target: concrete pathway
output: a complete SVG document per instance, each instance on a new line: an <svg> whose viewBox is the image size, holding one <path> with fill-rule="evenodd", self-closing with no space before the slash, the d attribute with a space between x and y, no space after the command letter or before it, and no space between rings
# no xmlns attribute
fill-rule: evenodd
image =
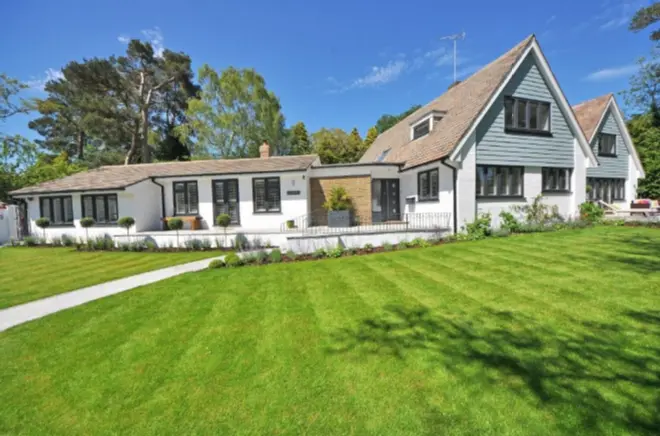
<svg viewBox="0 0 660 436"><path fill-rule="evenodd" d="M108 282L53 296L0 310L0 331L6 330L14 326L92 301L176 276L182 274L201 270L206 268L211 260L224 258L224 256L219 256L156 270Z"/></svg>

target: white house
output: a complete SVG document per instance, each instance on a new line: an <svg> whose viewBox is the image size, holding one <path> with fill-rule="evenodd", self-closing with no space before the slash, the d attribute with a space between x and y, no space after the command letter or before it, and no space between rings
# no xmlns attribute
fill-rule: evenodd
<svg viewBox="0 0 660 436"><path fill-rule="evenodd" d="M124 234L115 224L119 216L133 216L136 221L134 232L162 243L172 243L172 233L163 231L163 219L181 215L202 229L188 232L187 237L218 239L224 233L214 225L216 215L227 213L232 217L231 235L240 233L302 252L322 245L378 243L457 231L466 223L473 221L479 212L491 212L496 223L499 212L531 201L540 194L564 216L575 216L586 197L587 176L599 169L599 160L594 152L594 132L584 132L554 76L533 34L466 80L451 87L445 93L377 137L358 164L322 165L316 155L272 157L267 143L260 148L260 158L161 163L103 167L12 192L13 197L24 206L25 227L36 234L34 221L42 215L50 218L49 236L84 234L79 219L91 215L97 223L89 232L122 239ZM334 186L343 186L352 198L355 210L351 227L329 229L323 203ZM626 167L626 199L633 197L638 178L644 175L613 98L607 106L633 163ZM604 129L613 123L599 120L597 129Z"/></svg>

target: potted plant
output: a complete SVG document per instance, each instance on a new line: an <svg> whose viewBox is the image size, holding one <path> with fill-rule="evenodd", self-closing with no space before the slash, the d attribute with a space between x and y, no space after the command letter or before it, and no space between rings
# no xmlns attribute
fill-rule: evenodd
<svg viewBox="0 0 660 436"><path fill-rule="evenodd" d="M121 217L117 222L117 224L121 227L126 229L128 242L130 243L130 228L135 224L135 220L133 217L127 216L125 217Z"/></svg>
<svg viewBox="0 0 660 436"><path fill-rule="evenodd" d="M351 198L344 187L333 187L329 197L323 205L323 207L327 210L328 226L333 228L342 227L350 227L353 209L353 206Z"/></svg>
<svg viewBox="0 0 660 436"><path fill-rule="evenodd" d="M91 217L84 217L80 219L80 225L85 229L86 237L87 242L89 242L88 229L93 226L95 225L95 220Z"/></svg>
<svg viewBox="0 0 660 436"><path fill-rule="evenodd" d="M179 231L183 228L184 224L184 222L179 218L172 218L167 221L168 228L171 230L175 230L176 232L177 244L177 249L180 248L179 237Z"/></svg>
<svg viewBox="0 0 660 436"><path fill-rule="evenodd" d="M227 227L230 225L231 221L231 217L227 214L221 214L216 217L216 224L224 229L224 242L223 247L227 245Z"/></svg>

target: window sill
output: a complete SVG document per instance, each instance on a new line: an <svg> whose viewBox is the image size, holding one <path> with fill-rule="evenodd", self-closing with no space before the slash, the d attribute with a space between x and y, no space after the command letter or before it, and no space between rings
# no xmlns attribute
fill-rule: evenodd
<svg viewBox="0 0 660 436"><path fill-rule="evenodd" d="M505 133L518 134L523 135L536 136L549 137L553 137L553 134L549 131L537 130L533 130L523 129L511 127L505 127Z"/></svg>
<svg viewBox="0 0 660 436"><path fill-rule="evenodd" d="M494 200L499 201L512 200L516 201L525 200L525 196L521 195L515 196L481 196L477 195L476 198L478 200Z"/></svg>
<svg viewBox="0 0 660 436"><path fill-rule="evenodd" d="M435 197L437 198L432 198L420 199L419 198L418 203L424 203L437 202L439 201L439 197Z"/></svg>
<svg viewBox="0 0 660 436"><path fill-rule="evenodd" d="M599 157L610 157L615 158L619 156L616 154L603 153L599 153L598 156Z"/></svg>
<svg viewBox="0 0 660 436"><path fill-rule="evenodd" d="M542 191L543 196L544 195L558 195L573 194L573 191L567 190L546 190Z"/></svg>

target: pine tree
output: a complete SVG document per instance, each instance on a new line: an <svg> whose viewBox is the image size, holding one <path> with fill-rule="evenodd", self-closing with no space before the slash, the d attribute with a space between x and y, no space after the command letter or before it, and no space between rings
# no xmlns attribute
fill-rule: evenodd
<svg viewBox="0 0 660 436"><path fill-rule="evenodd" d="M343 159L344 162L356 162L360 159L364 152L364 143L356 127L351 130L347 143L347 149L344 154Z"/></svg>
<svg viewBox="0 0 660 436"><path fill-rule="evenodd" d="M312 145L305 125L303 122L299 122L292 126L290 133L291 137L291 144L290 155L303 155L312 153Z"/></svg>
<svg viewBox="0 0 660 436"><path fill-rule="evenodd" d="M371 146L376 139L378 135L378 131L376 127L374 126L368 130L364 143L365 152L370 146Z"/></svg>

